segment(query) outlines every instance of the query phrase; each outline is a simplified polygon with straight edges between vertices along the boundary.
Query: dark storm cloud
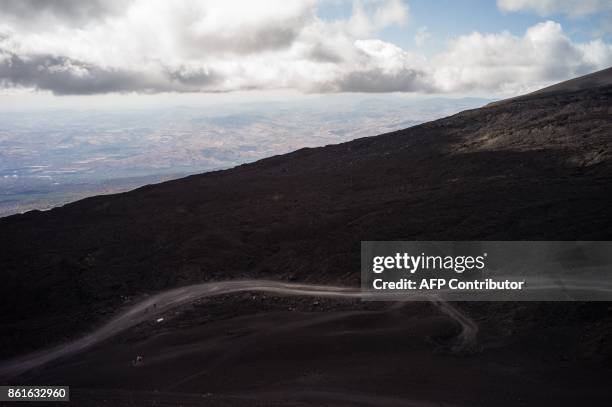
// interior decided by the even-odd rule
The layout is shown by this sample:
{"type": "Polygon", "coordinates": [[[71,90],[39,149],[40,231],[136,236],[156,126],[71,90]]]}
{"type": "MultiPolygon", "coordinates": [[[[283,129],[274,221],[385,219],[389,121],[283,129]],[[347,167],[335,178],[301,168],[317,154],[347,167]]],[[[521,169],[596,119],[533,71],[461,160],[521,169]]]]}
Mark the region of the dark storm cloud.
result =
{"type": "Polygon", "coordinates": [[[308,55],[309,59],[317,62],[330,63],[339,63],[344,61],[342,57],[320,43],[313,46],[308,55]]]}
{"type": "Polygon", "coordinates": [[[216,34],[209,34],[205,36],[187,38],[185,43],[190,49],[192,55],[199,55],[203,53],[228,54],[232,54],[245,55],[264,51],[282,49],[287,48],[292,45],[299,34],[299,28],[287,26],[274,26],[270,27],[255,27],[252,29],[245,28],[242,32],[236,32],[231,35],[226,36],[222,33],[216,34]]]}
{"type": "Polygon", "coordinates": [[[372,70],[350,72],[340,77],[335,82],[324,84],[319,91],[330,92],[430,92],[434,91],[433,86],[428,82],[424,72],[411,69],[404,69],[394,73],[388,73],[380,69],[370,69],[372,70]]]}
{"type": "Polygon", "coordinates": [[[200,69],[196,70],[189,70],[183,67],[173,70],[169,69],[165,71],[166,74],[171,81],[191,89],[197,89],[205,87],[215,83],[219,83],[222,78],[217,74],[209,70],[200,69]]]}
{"type": "Polygon", "coordinates": [[[200,56],[204,54],[222,54],[247,55],[266,51],[286,49],[290,47],[297,39],[309,16],[305,14],[295,18],[272,20],[264,24],[244,25],[239,28],[226,31],[210,32],[199,35],[192,32],[187,32],[188,35],[183,35],[182,44],[191,56],[200,56]]]}
{"type": "Polygon", "coordinates": [[[119,13],[129,5],[129,0],[122,1],[116,0],[2,0],[0,4],[3,18],[11,18],[20,20],[24,23],[37,23],[41,19],[46,19],[50,18],[73,24],[82,24],[92,20],[96,20],[104,17],[108,15],[114,15],[119,13]]]}
{"type": "Polygon", "coordinates": [[[199,91],[208,86],[213,85],[221,79],[215,74],[202,71],[189,75],[178,72],[167,71],[163,74],[155,75],[130,70],[107,68],[85,63],[61,56],[44,55],[22,56],[0,49],[0,84],[4,87],[24,87],[50,91],[58,95],[76,95],[99,94],[115,92],[132,92],[153,93],[174,91],[179,92],[199,91]]]}

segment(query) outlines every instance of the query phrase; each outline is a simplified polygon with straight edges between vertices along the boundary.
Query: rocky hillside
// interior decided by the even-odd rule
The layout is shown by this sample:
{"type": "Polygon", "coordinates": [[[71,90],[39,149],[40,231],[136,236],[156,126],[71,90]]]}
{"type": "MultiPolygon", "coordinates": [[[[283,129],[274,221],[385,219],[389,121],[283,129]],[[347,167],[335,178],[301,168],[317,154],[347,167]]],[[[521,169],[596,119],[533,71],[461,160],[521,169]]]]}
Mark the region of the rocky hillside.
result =
{"type": "Polygon", "coordinates": [[[397,132],[314,149],[305,149],[223,171],[206,173],[114,195],[90,198],[45,212],[35,211],[0,219],[0,269],[3,277],[0,287],[0,330],[13,334],[2,336],[1,348],[13,352],[16,343],[25,350],[59,338],[96,321],[119,306],[127,296],[210,279],[255,277],[358,284],[360,240],[607,240],[612,238],[612,103],[611,70],[607,70],[578,86],[557,86],[553,92],[543,92],[473,110],[397,132]]]}

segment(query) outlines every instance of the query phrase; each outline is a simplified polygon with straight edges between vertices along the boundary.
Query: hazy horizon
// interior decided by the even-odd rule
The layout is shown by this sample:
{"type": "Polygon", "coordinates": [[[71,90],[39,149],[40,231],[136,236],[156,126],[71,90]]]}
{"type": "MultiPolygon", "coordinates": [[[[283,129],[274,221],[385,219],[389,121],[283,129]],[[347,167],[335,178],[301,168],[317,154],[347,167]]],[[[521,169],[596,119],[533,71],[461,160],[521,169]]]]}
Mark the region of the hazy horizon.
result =
{"type": "Polygon", "coordinates": [[[196,173],[226,168],[307,147],[316,147],[343,142],[405,128],[467,109],[482,106],[491,100],[475,98],[433,98],[421,99],[398,97],[391,94],[360,98],[335,96],[330,99],[286,102],[266,101],[208,106],[156,107],[132,109],[113,109],[79,110],[65,109],[12,112],[0,112],[0,216],[32,209],[45,209],[91,195],[124,191],[138,186],[196,173]]]}

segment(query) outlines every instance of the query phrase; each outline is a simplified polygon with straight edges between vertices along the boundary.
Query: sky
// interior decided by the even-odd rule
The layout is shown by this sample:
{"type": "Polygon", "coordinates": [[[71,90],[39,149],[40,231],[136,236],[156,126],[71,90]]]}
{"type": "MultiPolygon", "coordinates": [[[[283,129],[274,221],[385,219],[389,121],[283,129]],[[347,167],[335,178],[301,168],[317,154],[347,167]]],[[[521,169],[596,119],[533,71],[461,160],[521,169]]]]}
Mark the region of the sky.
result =
{"type": "Polygon", "coordinates": [[[398,93],[413,96],[466,96],[503,97],[524,93],[560,81],[612,66],[612,0],[354,0],[261,0],[257,1],[215,0],[0,0],[0,110],[32,108],[127,106],[212,103],[255,100],[301,99],[336,94],[398,93]]]}

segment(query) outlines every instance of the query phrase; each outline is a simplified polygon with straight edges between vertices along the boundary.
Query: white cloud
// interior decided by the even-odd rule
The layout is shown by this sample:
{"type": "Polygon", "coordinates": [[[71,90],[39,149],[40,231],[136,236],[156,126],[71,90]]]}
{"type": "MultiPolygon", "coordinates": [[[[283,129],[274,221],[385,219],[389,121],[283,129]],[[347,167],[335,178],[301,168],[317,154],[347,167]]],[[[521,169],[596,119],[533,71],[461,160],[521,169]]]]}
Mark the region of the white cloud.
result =
{"type": "Polygon", "coordinates": [[[519,37],[506,32],[498,34],[485,34],[475,33],[457,38],[451,43],[448,51],[434,58],[434,65],[440,67],[434,71],[434,84],[436,88],[448,91],[457,91],[475,89],[485,89],[512,93],[521,92],[608,67],[612,64],[612,45],[603,43],[600,39],[586,43],[574,43],[564,34],[561,25],[550,20],[529,28],[523,36],[519,37]]]}
{"type": "Polygon", "coordinates": [[[408,20],[409,8],[407,4],[403,4],[400,0],[391,0],[380,7],[376,8],[373,19],[374,23],[377,27],[385,27],[394,24],[403,24],[408,20]]]}
{"type": "MultiPolygon", "coordinates": [[[[51,91],[57,94],[96,94],[114,92],[223,92],[253,89],[292,89],[304,92],[459,92],[469,90],[514,93],[612,65],[612,46],[598,39],[584,44],[572,42],[557,23],[547,22],[532,27],[522,36],[500,33],[487,34],[475,33],[454,38],[445,51],[431,57],[408,52],[393,44],[377,39],[379,31],[391,25],[404,24],[409,18],[408,6],[398,0],[354,1],[351,16],[344,19],[324,20],[317,15],[318,3],[314,0],[263,0],[255,2],[232,0],[188,0],[173,2],[161,0],[134,0],[122,3],[124,8],[119,10],[114,2],[62,0],[38,10],[34,1],[14,2],[0,18],[0,88],[18,87],[51,91]],[[78,12],[67,6],[76,4],[82,9],[78,12]],[[37,21],[35,29],[26,21],[37,21]]],[[[425,42],[429,32],[422,26],[417,32],[416,44],[425,42]]]]}
{"type": "Polygon", "coordinates": [[[531,11],[543,16],[549,16],[555,14],[565,14],[574,17],[578,17],[608,11],[612,11],[612,2],[609,0],[497,0],[498,7],[503,11],[508,12],[531,11]]]}

